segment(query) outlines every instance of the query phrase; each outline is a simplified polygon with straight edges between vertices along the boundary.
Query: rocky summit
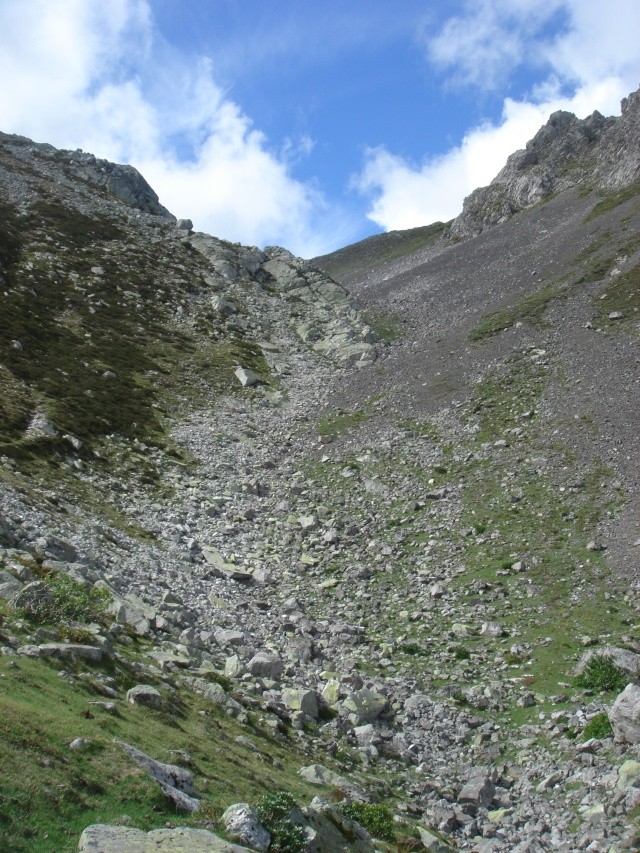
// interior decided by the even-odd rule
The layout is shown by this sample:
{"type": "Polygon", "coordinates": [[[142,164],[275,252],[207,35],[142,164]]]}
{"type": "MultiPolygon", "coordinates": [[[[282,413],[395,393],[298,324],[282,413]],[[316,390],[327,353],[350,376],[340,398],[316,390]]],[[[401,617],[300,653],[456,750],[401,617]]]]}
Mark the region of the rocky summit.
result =
{"type": "Polygon", "coordinates": [[[625,99],[619,119],[557,113],[487,187],[473,192],[455,221],[380,235],[308,262],[277,246],[260,249],[226,242],[172,216],[136,169],[0,133],[0,849],[9,851],[131,853],[139,851],[473,851],[477,853],[618,852],[640,849],[640,461],[638,410],[640,303],[640,91],[625,99]]]}

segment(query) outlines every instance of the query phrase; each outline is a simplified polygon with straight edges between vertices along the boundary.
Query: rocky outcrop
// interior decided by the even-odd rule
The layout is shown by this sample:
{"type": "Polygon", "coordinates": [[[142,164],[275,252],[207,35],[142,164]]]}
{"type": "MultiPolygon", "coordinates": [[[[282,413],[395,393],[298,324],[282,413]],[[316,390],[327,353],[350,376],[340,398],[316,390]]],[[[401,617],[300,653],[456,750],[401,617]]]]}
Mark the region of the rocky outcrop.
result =
{"type": "Polygon", "coordinates": [[[35,159],[54,160],[63,167],[69,178],[78,179],[110,194],[126,204],[143,212],[175,222],[175,218],[159,201],[159,197],[137,169],[130,165],[115,164],[78,149],[74,151],[58,149],[48,143],[37,143],[25,137],[0,133],[0,143],[20,159],[31,162],[35,159]]]}
{"type": "MultiPolygon", "coordinates": [[[[206,258],[215,273],[207,279],[209,284],[216,292],[212,298],[213,309],[233,318],[233,323],[243,325],[243,312],[240,307],[246,300],[246,281],[256,282],[261,287],[254,297],[252,312],[261,313],[256,301],[269,300],[271,311],[278,302],[290,317],[293,330],[302,342],[316,352],[341,366],[358,368],[371,365],[375,359],[377,336],[365,321],[360,307],[344,288],[315,266],[279,247],[268,247],[264,250],[232,244],[206,234],[197,233],[189,237],[188,242],[206,258]]],[[[260,377],[240,365],[235,374],[243,387],[259,384],[260,377]]]]}
{"type": "Polygon", "coordinates": [[[489,186],[476,189],[465,199],[462,212],[454,221],[447,236],[455,240],[470,238],[505,221],[517,212],[587,179],[604,189],[617,189],[637,181],[640,177],[640,89],[622,101],[621,117],[604,117],[597,111],[582,121],[567,111],[556,111],[523,149],[515,152],[489,186]]]}

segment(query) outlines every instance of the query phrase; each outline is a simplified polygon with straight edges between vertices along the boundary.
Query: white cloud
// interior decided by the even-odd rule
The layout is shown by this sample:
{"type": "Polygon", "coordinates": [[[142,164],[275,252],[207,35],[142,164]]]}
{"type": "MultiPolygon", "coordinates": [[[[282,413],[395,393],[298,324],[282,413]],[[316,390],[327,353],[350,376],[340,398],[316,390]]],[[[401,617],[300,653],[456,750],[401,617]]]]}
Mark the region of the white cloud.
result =
{"type": "Polygon", "coordinates": [[[487,89],[491,89],[504,82],[511,70],[524,62],[540,62],[544,26],[566,3],[561,0],[466,0],[463,13],[449,18],[438,33],[424,38],[428,57],[433,65],[449,74],[451,83],[462,85],[472,85],[487,89]]]}
{"type": "Polygon", "coordinates": [[[293,178],[290,165],[312,147],[311,139],[285,143],[281,154],[270,149],[267,139],[216,83],[208,61],[179,55],[156,34],[148,0],[56,0],[4,0],[0,6],[0,76],[11,83],[0,90],[0,128],[62,147],[80,147],[104,158],[135,164],[159,193],[162,203],[178,216],[192,218],[197,228],[227,239],[255,244],[280,243],[307,257],[327,251],[335,244],[335,223],[323,227],[324,202],[318,189],[293,178]]]}
{"type": "Polygon", "coordinates": [[[523,147],[554,110],[563,109],[584,117],[597,109],[606,115],[619,112],[619,101],[638,86],[640,79],[640,55],[637,50],[637,34],[640,30],[640,5],[634,0],[612,0],[605,9],[599,0],[473,0],[465,5],[465,14],[450,18],[428,44],[430,60],[450,73],[450,82],[492,88],[518,65],[526,63],[533,53],[539,66],[545,65],[545,72],[525,100],[504,99],[501,120],[495,124],[486,123],[467,132],[460,144],[438,158],[427,158],[421,163],[410,163],[382,147],[367,150],[362,173],[353,179],[353,185],[372,200],[367,217],[386,230],[402,229],[450,219],[461,211],[463,199],[475,188],[488,184],[515,150],[523,147]],[[564,15],[565,25],[558,28],[557,15],[564,15]],[[553,18],[557,26],[550,31],[549,24],[553,18]]]}

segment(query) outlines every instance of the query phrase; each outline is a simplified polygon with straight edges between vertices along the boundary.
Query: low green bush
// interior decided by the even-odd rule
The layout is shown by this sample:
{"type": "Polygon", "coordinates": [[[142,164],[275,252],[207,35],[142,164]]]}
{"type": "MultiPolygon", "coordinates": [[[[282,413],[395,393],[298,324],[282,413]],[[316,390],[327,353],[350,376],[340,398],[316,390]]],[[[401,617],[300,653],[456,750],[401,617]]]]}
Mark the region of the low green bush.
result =
{"type": "Polygon", "coordinates": [[[625,688],[630,679],[628,675],[619,667],[615,664],[609,655],[601,654],[591,657],[583,671],[576,680],[577,686],[598,692],[605,691],[620,691],[625,688]]]}
{"type": "Polygon", "coordinates": [[[603,712],[593,717],[586,726],[583,732],[582,739],[586,741],[592,738],[602,739],[609,737],[613,734],[613,730],[607,714],[603,712]]]}
{"type": "Polygon", "coordinates": [[[306,846],[306,834],[303,828],[292,823],[288,816],[297,805],[292,795],[286,791],[278,791],[264,796],[256,806],[257,811],[261,822],[271,835],[271,843],[269,849],[273,853],[303,853],[306,846]]]}
{"type": "Polygon", "coordinates": [[[360,824],[375,838],[391,842],[395,840],[395,827],[391,810],[382,804],[374,804],[355,802],[342,807],[343,813],[360,824]]]}
{"type": "Polygon", "coordinates": [[[24,615],[31,621],[37,624],[46,624],[55,623],[65,620],[75,620],[81,622],[89,622],[99,620],[105,613],[109,595],[106,590],[98,589],[85,585],[62,573],[50,573],[44,577],[44,582],[51,593],[51,597],[32,602],[24,615]]]}

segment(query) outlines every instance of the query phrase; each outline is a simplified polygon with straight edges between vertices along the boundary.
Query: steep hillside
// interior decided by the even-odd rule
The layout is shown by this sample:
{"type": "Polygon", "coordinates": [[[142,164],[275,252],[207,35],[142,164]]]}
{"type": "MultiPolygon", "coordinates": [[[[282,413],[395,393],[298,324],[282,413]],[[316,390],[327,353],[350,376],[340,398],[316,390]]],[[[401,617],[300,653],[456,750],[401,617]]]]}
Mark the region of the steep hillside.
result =
{"type": "Polygon", "coordinates": [[[473,850],[481,853],[636,849],[639,837],[640,695],[638,340],[640,297],[640,198],[637,185],[637,92],[619,120],[591,120],[592,141],[578,120],[556,118],[536,138],[537,161],[509,160],[522,179],[536,181],[541,161],[559,175],[561,155],[542,156],[542,139],[569,156],[577,137],[590,152],[569,183],[497,222],[479,202],[470,236],[442,224],[374,238],[308,263],[281,249],[233,246],[173,220],[137,172],[14,137],[0,136],[2,302],[0,524],[0,720],[0,848],[19,851],[234,850],[473,850]],[[239,802],[260,803],[260,823],[224,810],[239,802]],[[138,750],[173,767],[142,770],[138,750]]]}

